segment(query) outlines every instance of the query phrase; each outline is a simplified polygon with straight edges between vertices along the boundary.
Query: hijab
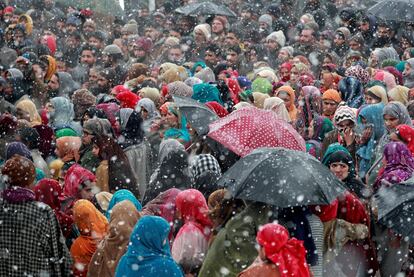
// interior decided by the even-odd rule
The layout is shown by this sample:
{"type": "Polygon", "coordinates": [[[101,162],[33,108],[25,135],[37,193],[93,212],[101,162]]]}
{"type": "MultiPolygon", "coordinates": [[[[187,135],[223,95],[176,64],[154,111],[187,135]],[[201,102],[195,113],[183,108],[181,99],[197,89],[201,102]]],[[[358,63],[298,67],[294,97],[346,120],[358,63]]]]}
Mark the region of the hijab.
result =
{"type": "Polygon", "coordinates": [[[224,117],[229,114],[227,110],[221,105],[218,102],[213,101],[205,103],[207,107],[211,110],[221,118],[224,117]]]}
{"type": "Polygon", "coordinates": [[[314,130],[313,136],[308,139],[313,140],[319,142],[323,142],[325,135],[334,129],[333,123],[328,118],[316,114],[313,118],[313,132],[314,130]]]}
{"type": "Polygon", "coordinates": [[[173,223],[176,211],[176,199],[177,195],[182,191],[176,188],[171,188],[161,193],[145,205],[142,212],[145,215],[150,215],[159,216],[165,219],[172,225],[173,223]]]}
{"type": "Polygon", "coordinates": [[[49,123],[54,129],[58,129],[66,127],[69,127],[74,130],[80,135],[82,134],[81,126],[76,122],[74,122],[75,113],[74,112],[74,106],[72,102],[68,98],[62,97],[56,97],[51,99],[51,103],[55,109],[49,113],[49,123]]]}
{"type": "Polygon", "coordinates": [[[278,97],[272,97],[265,99],[263,108],[266,110],[270,110],[276,113],[279,118],[285,120],[286,122],[290,122],[291,121],[290,117],[283,100],[278,97]]]}
{"type": "Polygon", "coordinates": [[[410,126],[403,124],[396,127],[396,133],[401,140],[405,143],[412,154],[414,155],[414,129],[410,126]]]}
{"type": "Polygon", "coordinates": [[[16,104],[16,109],[19,109],[28,114],[29,118],[29,122],[31,127],[42,124],[42,121],[40,116],[38,112],[37,111],[35,104],[29,99],[23,99],[16,104]]]}
{"type": "Polygon", "coordinates": [[[68,170],[65,176],[64,186],[63,193],[64,197],[69,197],[73,198],[78,199],[79,192],[81,189],[81,185],[85,182],[87,181],[94,182],[96,181],[95,175],[91,172],[78,164],[73,164],[68,170]]]}
{"type": "Polygon", "coordinates": [[[346,102],[348,107],[355,108],[359,108],[363,103],[363,87],[361,82],[357,79],[353,77],[346,77],[339,82],[339,92],[340,90],[342,100],[346,102]]]}
{"type": "Polygon", "coordinates": [[[144,98],[140,100],[135,108],[135,109],[139,114],[141,111],[143,107],[146,110],[148,115],[147,119],[143,119],[143,128],[145,132],[149,132],[152,124],[154,123],[154,121],[160,118],[160,115],[156,108],[154,103],[151,99],[147,98],[144,98]]]}
{"type": "Polygon", "coordinates": [[[81,272],[86,275],[89,263],[97,248],[97,244],[104,238],[108,230],[108,221],[97,209],[90,201],[82,199],[76,202],[73,207],[73,219],[79,230],[80,235],[73,243],[70,250],[75,265],[74,276],[77,272],[81,272]]]}
{"type": "Polygon", "coordinates": [[[109,223],[109,230],[107,235],[99,245],[91,260],[88,272],[89,272],[88,276],[114,276],[116,268],[120,259],[125,253],[128,247],[130,235],[134,227],[140,218],[141,215],[132,202],[124,200],[120,202],[113,208],[109,223]]]}
{"type": "Polygon", "coordinates": [[[81,138],[72,136],[67,136],[59,138],[56,141],[57,148],[59,148],[61,152],[62,157],[60,157],[61,160],[66,163],[66,162],[73,161],[77,162],[80,159],[79,150],[82,144],[81,138]]]}
{"type": "Polygon", "coordinates": [[[276,95],[277,97],[280,93],[281,92],[287,92],[290,98],[287,109],[289,113],[290,118],[292,121],[296,121],[297,117],[297,110],[295,104],[295,98],[296,100],[295,92],[292,87],[288,86],[282,86],[277,90],[276,95]]]}
{"type": "Polygon", "coordinates": [[[213,101],[217,102],[221,105],[224,105],[224,103],[220,97],[220,93],[217,87],[211,84],[205,83],[201,83],[203,84],[195,84],[193,87],[193,94],[191,97],[196,100],[202,103],[210,102],[213,101]]]}
{"type": "Polygon", "coordinates": [[[264,103],[266,99],[270,98],[270,96],[261,92],[253,92],[253,100],[254,98],[253,105],[256,107],[260,109],[263,109],[264,107],[264,103]]]}
{"type": "MultiPolygon", "coordinates": [[[[385,106],[383,110],[383,116],[385,115],[389,115],[393,117],[398,119],[399,126],[401,124],[405,124],[411,126],[412,126],[412,124],[410,116],[407,109],[402,103],[396,101],[392,101],[385,105],[385,106]]],[[[386,130],[389,132],[392,130],[386,130]]]]}
{"type": "Polygon", "coordinates": [[[306,261],[306,251],[302,241],[300,241],[295,238],[289,238],[289,231],[284,227],[276,223],[269,223],[260,227],[256,237],[256,239],[259,245],[264,248],[265,255],[268,260],[277,265],[281,276],[300,276],[302,277],[311,276],[309,268],[306,261]]]}
{"type": "Polygon", "coordinates": [[[102,136],[109,137],[113,138],[114,137],[112,128],[110,123],[109,120],[95,117],[95,118],[90,119],[84,123],[83,128],[84,130],[94,136],[102,136]]]}
{"type": "Polygon", "coordinates": [[[130,239],[130,243],[127,251],[122,257],[116,269],[115,276],[119,277],[124,276],[131,276],[131,275],[139,277],[156,276],[169,276],[182,277],[183,274],[179,266],[172,259],[168,241],[168,235],[170,231],[170,224],[164,219],[157,216],[145,216],[138,221],[133,230],[130,239]]]}
{"type": "Polygon", "coordinates": [[[167,129],[164,133],[164,138],[171,138],[180,139],[187,143],[191,141],[190,135],[187,129],[187,121],[185,117],[179,110],[175,103],[171,103],[168,107],[168,112],[174,114],[178,119],[179,124],[179,128],[171,128],[167,129]]]}
{"type": "Polygon", "coordinates": [[[142,127],[143,120],[139,113],[138,113],[132,109],[128,108],[122,108],[119,112],[119,121],[120,125],[121,135],[118,140],[122,148],[125,149],[132,145],[136,145],[141,143],[144,137],[144,133],[142,127]]]}
{"type": "Polygon", "coordinates": [[[385,106],[388,102],[388,98],[387,93],[384,87],[377,85],[370,87],[366,90],[366,94],[372,94],[375,98],[379,99],[385,106]]]}
{"type": "Polygon", "coordinates": [[[406,88],[408,87],[397,85],[399,86],[396,86],[387,92],[388,97],[393,101],[397,101],[400,102],[406,106],[408,104],[409,92],[409,88],[406,88]]]}
{"type": "Polygon", "coordinates": [[[300,116],[297,122],[297,128],[302,137],[306,138],[308,135],[306,130],[310,127],[310,123],[314,120],[315,115],[318,115],[322,113],[322,100],[320,92],[316,87],[312,86],[306,86],[302,88],[303,94],[303,103],[301,100],[300,107],[300,116]]]}
{"type": "Polygon", "coordinates": [[[113,194],[111,201],[109,203],[105,216],[109,219],[112,213],[112,209],[114,208],[116,204],[121,202],[122,201],[127,200],[131,202],[139,212],[140,211],[142,210],[142,206],[138,199],[136,198],[132,192],[126,189],[122,189],[117,191],[113,194]]]}

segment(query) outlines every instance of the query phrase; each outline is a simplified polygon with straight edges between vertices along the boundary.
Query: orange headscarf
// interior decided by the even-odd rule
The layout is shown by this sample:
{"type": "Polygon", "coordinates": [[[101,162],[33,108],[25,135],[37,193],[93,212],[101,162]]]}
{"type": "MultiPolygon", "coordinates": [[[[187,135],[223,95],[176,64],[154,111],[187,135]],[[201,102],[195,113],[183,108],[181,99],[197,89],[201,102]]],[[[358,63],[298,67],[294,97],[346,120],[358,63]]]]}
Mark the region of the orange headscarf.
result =
{"type": "Polygon", "coordinates": [[[325,100],[331,100],[337,103],[338,104],[342,101],[341,97],[338,91],[333,89],[327,89],[323,94],[322,99],[325,100]]]}
{"type": "Polygon", "coordinates": [[[283,86],[279,88],[276,93],[276,96],[278,96],[279,92],[283,91],[288,93],[290,98],[290,100],[287,107],[289,114],[290,118],[292,121],[296,121],[297,117],[297,113],[298,113],[297,109],[295,105],[295,99],[296,97],[295,92],[292,87],[288,86],[283,86]]]}
{"type": "Polygon", "coordinates": [[[48,62],[48,66],[44,79],[46,82],[50,80],[54,73],[55,74],[57,71],[57,64],[55,58],[49,55],[46,55],[47,60],[48,62]]]}
{"type": "Polygon", "coordinates": [[[86,276],[87,274],[88,266],[91,259],[97,248],[98,243],[104,238],[108,230],[108,222],[105,216],[98,211],[90,201],[82,199],[77,201],[74,205],[73,210],[73,219],[81,234],[73,243],[70,250],[72,256],[74,260],[74,276],[86,276]]]}
{"type": "Polygon", "coordinates": [[[63,156],[59,158],[64,162],[67,162],[73,160],[77,162],[80,158],[79,150],[82,144],[81,138],[77,137],[73,137],[65,136],[67,137],[62,137],[57,139],[56,142],[57,148],[60,149],[61,153],[63,156]]]}

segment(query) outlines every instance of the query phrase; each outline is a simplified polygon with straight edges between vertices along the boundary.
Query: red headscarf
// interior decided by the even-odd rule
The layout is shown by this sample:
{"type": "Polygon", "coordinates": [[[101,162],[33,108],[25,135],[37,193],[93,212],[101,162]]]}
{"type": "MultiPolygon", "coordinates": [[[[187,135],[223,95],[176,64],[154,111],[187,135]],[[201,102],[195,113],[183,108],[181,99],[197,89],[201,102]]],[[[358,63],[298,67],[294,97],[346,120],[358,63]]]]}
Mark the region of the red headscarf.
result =
{"type": "Polygon", "coordinates": [[[277,265],[281,276],[299,276],[303,277],[310,276],[310,272],[306,260],[306,251],[302,241],[300,241],[294,238],[289,239],[289,233],[284,226],[274,223],[270,223],[260,227],[260,228],[257,234],[256,239],[259,245],[263,247],[266,257],[271,261],[277,265]]]}
{"type": "Polygon", "coordinates": [[[45,203],[53,209],[61,227],[63,233],[66,238],[70,234],[73,221],[72,217],[63,213],[61,210],[61,203],[59,198],[62,198],[62,189],[58,181],[51,179],[41,179],[38,183],[33,190],[35,192],[36,200],[45,203]]]}
{"type": "Polygon", "coordinates": [[[239,98],[238,96],[241,91],[240,85],[239,84],[237,80],[238,79],[232,78],[228,78],[227,81],[227,85],[232,94],[232,99],[234,103],[235,104],[239,103],[239,98]]]}
{"type": "Polygon", "coordinates": [[[213,101],[205,103],[208,108],[209,108],[217,114],[220,118],[224,117],[229,114],[227,110],[217,102],[216,101],[213,101]]]}
{"type": "Polygon", "coordinates": [[[126,92],[131,92],[130,90],[123,85],[118,85],[114,87],[113,86],[111,93],[115,93],[115,95],[118,95],[119,93],[126,92]]]}
{"type": "Polygon", "coordinates": [[[130,91],[125,91],[118,93],[116,97],[120,102],[121,106],[121,108],[128,108],[135,109],[136,104],[137,104],[140,99],[140,97],[134,93],[130,91]]]}
{"type": "Polygon", "coordinates": [[[397,126],[396,130],[399,137],[404,143],[406,143],[408,148],[413,155],[414,157],[414,129],[407,125],[403,124],[398,126],[397,126]]]}
{"type": "Polygon", "coordinates": [[[42,37],[42,44],[44,44],[49,48],[51,56],[54,56],[55,53],[57,48],[56,40],[53,36],[47,35],[46,35],[42,37]]]}
{"type": "Polygon", "coordinates": [[[206,232],[206,228],[212,228],[212,223],[208,216],[208,206],[204,197],[202,193],[195,189],[189,189],[181,192],[177,195],[176,201],[176,205],[177,211],[179,211],[184,221],[184,224],[193,223],[208,239],[208,232],[206,232]]]}
{"type": "Polygon", "coordinates": [[[78,164],[73,164],[68,170],[65,176],[65,181],[64,192],[63,190],[64,197],[72,197],[76,198],[78,197],[79,189],[81,184],[86,181],[95,182],[96,180],[95,175],[91,172],[78,164]]]}
{"type": "Polygon", "coordinates": [[[284,82],[288,82],[290,79],[290,72],[293,66],[291,63],[287,62],[283,63],[282,63],[279,68],[279,71],[284,68],[287,69],[289,74],[287,76],[283,77],[282,74],[278,74],[281,76],[281,81],[284,82]]]}

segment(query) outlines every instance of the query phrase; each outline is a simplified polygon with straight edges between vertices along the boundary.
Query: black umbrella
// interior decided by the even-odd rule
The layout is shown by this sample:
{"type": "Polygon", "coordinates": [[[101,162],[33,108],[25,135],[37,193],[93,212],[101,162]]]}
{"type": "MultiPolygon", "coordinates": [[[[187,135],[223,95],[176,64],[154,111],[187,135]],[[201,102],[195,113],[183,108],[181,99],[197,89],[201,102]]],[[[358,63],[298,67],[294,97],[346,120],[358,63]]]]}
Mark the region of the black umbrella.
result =
{"type": "Polygon", "coordinates": [[[198,135],[202,136],[207,134],[209,130],[209,124],[215,121],[219,118],[214,112],[205,105],[195,100],[188,97],[178,96],[173,96],[174,103],[178,106],[179,110],[183,113],[187,120],[191,125],[191,127],[195,129],[198,135]]]}
{"type": "Polygon", "coordinates": [[[175,11],[180,14],[197,16],[198,15],[220,15],[232,17],[236,17],[237,15],[231,10],[225,6],[223,5],[219,5],[209,1],[208,1],[203,2],[190,4],[186,6],[178,8],[175,11]]]}
{"type": "Polygon", "coordinates": [[[395,184],[388,187],[381,188],[374,196],[374,200],[377,206],[378,212],[378,219],[379,223],[392,229],[398,233],[409,238],[412,243],[414,243],[414,223],[413,225],[414,217],[414,179],[412,178],[400,184],[395,184]]]}
{"type": "Polygon", "coordinates": [[[328,168],[322,164],[316,159],[305,152],[281,148],[260,148],[236,162],[218,181],[218,186],[223,186],[227,188],[235,198],[261,202],[277,206],[283,208],[288,207],[309,205],[328,204],[335,200],[336,197],[344,193],[346,189],[340,180],[330,172],[328,168]]]}
{"type": "Polygon", "coordinates": [[[369,13],[383,20],[387,20],[401,22],[414,22],[414,13],[412,12],[414,8],[414,0],[385,0],[379,2],[367,10],[369,13]]]}

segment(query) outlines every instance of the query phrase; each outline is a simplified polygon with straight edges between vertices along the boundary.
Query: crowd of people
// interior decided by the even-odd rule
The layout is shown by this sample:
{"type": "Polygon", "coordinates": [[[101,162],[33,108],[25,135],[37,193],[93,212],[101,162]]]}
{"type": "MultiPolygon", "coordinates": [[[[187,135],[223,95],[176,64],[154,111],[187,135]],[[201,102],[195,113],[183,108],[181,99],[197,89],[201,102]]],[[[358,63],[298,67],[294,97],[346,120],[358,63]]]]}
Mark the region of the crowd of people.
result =
{"type": "Polygon", "coordinates": [[[356,0],[282,0],[277,5],[270,1],[225,1],[236,16],[179,14],[174,9],[192,3],[187,1],[146,1],[123,18],[99,14],[72,5],[70,1],[40,0],[32,1],[0,0],[0,206],[0,276],[273,276],[395,276],[399,273],[414,277],[414,254],[408,238],[378,221],[378,210],[372,200],[382,189],[411,179],[414,169],[414,23],[382,20],[370,14],[356,0]],[[325,166],[343,183],[346,191],[330,204],[286,208],[235,198],[217,182],[240,157],[204,134],[199,134],[174,100],[174,96],[186,97],[206,106],[220,118],[244,109],[267,110],[294,128],[306,142],[306,151],[325,166]]]}

